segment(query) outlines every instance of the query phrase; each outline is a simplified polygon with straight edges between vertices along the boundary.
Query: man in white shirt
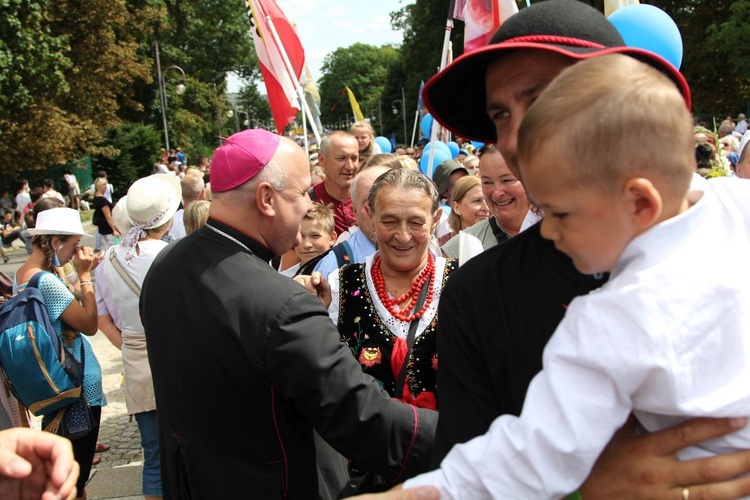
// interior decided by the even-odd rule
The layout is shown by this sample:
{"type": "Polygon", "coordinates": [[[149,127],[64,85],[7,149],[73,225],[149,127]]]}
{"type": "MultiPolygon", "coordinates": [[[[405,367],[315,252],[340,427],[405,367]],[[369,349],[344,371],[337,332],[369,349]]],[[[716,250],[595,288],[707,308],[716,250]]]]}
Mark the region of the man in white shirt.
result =
{"type": "Polygon", "coordinates": [[[205,188],[203,180],[199,175],[185,175],[181,181],[182,197],[183,208],[178,210],[173,218],[173,225],[168,234],[175,239],[185,238],[186,234],[183,219],[185,209],[192,202],[205,199],[205,188]]]}

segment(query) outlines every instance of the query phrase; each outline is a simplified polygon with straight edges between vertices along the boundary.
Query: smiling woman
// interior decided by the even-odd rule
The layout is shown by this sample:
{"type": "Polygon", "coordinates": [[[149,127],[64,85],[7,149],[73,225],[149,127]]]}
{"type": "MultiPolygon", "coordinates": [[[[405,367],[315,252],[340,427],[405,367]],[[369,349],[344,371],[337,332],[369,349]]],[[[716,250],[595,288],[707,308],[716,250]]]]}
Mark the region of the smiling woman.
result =
{"type": "Polygon", "coordinates": [[[440,214],[434,185],[421,173],[406,169],[393,169],[379,176],[370,191],[369,204],[365,209],[372,215],[373,230],[379,250],[364,263],[343,267],[331,284],[333,298],[328,313],[337,325],[342,339],[347,344],[365,372],[375,377],[391,396],[418,407],[437,409],[436,378],[438,363],[436,352],[436,332],[438,304],[444,283],[456,264],[454,260],[437,257],[430,253],[430,240],[440,214]]]}

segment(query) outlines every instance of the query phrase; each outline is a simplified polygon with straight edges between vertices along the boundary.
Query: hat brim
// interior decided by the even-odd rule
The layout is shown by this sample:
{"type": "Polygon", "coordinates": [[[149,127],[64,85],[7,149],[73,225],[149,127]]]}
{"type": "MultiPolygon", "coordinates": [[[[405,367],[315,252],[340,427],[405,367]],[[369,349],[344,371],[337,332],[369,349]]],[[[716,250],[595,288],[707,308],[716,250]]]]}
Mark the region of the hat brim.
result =
{"type": "Polygon", "coordinates": [[[33,236],[42,235],[65,236],[80,236],[86,239],[93,239],[93,236],[86,233],[73,232],[63,231],[48,229],[43,229],[31,228],[27,231],[33,236]]]}
{"type": "Polygon", "coordinates": [[[522,49],[541,50],[566,56],[574,60],[582,60],[610,54],[626,54],[654,67],[669,77],[675,84],[685,100],[688,110],[691,106],[691,96],[689,87],[683,75],[670,63],[658,55],[642,49],[624,46],[602,48],[578,47],[548,43],[530,42],[502,42],[480,48],[463,55],[428,81],[423,90],[423,100],[426,107],[436,121],[454,134],[464,138],[493,144],[497,140],[495,128],[486,111],[485,75],[488,64],[511,51],[522,49]],[[472,97],[461,98],[461,94],[472,97]]]}

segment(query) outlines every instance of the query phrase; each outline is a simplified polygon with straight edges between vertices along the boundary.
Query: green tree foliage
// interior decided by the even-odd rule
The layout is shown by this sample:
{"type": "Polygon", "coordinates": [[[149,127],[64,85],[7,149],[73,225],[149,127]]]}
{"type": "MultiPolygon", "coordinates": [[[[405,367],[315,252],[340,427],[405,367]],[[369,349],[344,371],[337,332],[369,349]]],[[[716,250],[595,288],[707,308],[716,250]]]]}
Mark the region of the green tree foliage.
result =
{"type": "Polygon", "coordinates": [[[152,152],[158,151],[162,140],[160,132],[151,125],[146,125],[135,123],[126,123],[118,128],[109,130],[107,141],[118,152],[110,158],[99,157],[94,167],[94,171],[102,169],[107,172],[109,181],[113,184],[118,197],[125,195],[129,186],[137,179],[150,174],[155,158],[152,152]]]}
{"type": "MultiPolygon", "coordinates": [[[[155,132],[162,129],[153,41],[160,41],[162,69],[177,64],[187,73],[187,92],[180,97],[173,90],[180,77],[173,69],[164,73],[168,104],[167,110],[171,143],[189,150],[211,152],[218,142],[220,114],[226,110],[225,75],[230,70],[245,78],[258,77],[244,2],[209,0],[59,0],[0,0],[0,156],[6,160],[3,167],[8,175],[43,169],[89,154],[97,161],[106,162],[108,158],[120,166],[119,136],[127,137],[139,127],[150,126],[155,132]]],[[[145,162],[134,167],[149,169],[158,152],[148,141],[140,141],[141,146],[150,146],[145,162]]]]}
{"type": "Polygon", "coordinates": [[[714,115],[723,110],[725,114],[729,113],[734,115],[736,110],[741,110],[746,113],[750,112],[750,75],[750,46],[747,42],[750,38],[750,0],[735,0],[730,7],[730,15],[725,21],[714,23],[708,27],[708,43],[719,51],[723,55],[724,66],[731,68],[732,74],[726,76],[733,79],[736,85],[734,89],[735,99],[728,95],[730,101],[718,110],[714,110],[714,115]]]}
{"type": "Polygon", "coordinates": [[[347,115],[352,118],[352,111],[347,95],[341,95],[343,87],[349,87],[355,95],[362,111],[368,117],[375,116],[381,100],[389,69],[398,59],[398,50],[390,45],[378,47],[357,43],[349,47],[337,49],[325,57],[321,71],[322,76],[319,82],[319,89],[321,97],[321,120],[323,124],[332,124],[345,119],[347,115]]]}
{"type": "Polygon", "coordinates": [[[742,57],[742,47],[746,44],[741,35],[742,18],[737,16],[747,16],[747,0],[650,0],[641,2],[657,6],[669,14],[679,27],[683,39],[684,53],[681,69],[691,87],[693,102],[693,113],[710,122],[710,116],[724,116],[744,110],[749,97],[747,82],[750,77],[746,64],[735,65],[729,62],[742,57]]]}
{"type": "MultiPolygon", "coordinates": [[[[234,129],[234,118],[228,119],[225,112],[229,109],[225,94],[225,79],[228,72],[233,71],[243,78],[257,78],[257,60],[249,33],[250,26],[244,2],[211,0],[165,0],[164,4],[166,12],[164,22],[155,29],[155,37],[159,43],[162,69],[176,64],[187,73],[187,91],[181,96],[174,94],[174,86],[179,80],[179,75],[174,71],[165,73],[168,100],[167,117],[169,125],[171,147],[180,146],[184,151],[210,153],[218,144],[218,135],[225,135],[234,129]]],[[[159,98],[156,85],[152,85],[150,123],[161,123],[159,98]]],[[[192,159],[198,154],[191,154],[192,159]]]]}
{"type": "MultiPolygon", "coordinates": [[[[402,29],[404,34],[400,54],[399,65],[391,66],[383,102],[388,102],[387,111],[391,114],[383,117],[384,125],[384,134],[389,137],[391,132],[395,132],[399,143],[406,143],[411,141],[421,81],[426,81],[437,73],[440,65],[446,25],[449,13],[450,0],[416,0],[416,2],[405,6],[399,10],[391,13],[391,23],[394,29],[402,29]],[[395,116],[392,112],[391,104],[396,100],[402,100],[402,86],[404,96],[407,119],[407,138],[403,138],[403,120],[401,109],[395,116]]],[[[460,21],[454,19],[451,34],[452,50],[454,59],[462,55],[464,24],[460,21]]],[[[416,139],[421,133],[417,128],[416,139]]]]}
{"type": "Polygon", "coordinates": [[[234,71],[242,78],[251,78],[256,75],[257,63],[251,38],[248,33],[250,28],[245,2],[241,1],[209,0],[164,0],[167,16],[164,24],[155,32],[163,51],[163,64],[178,64],[191,76],[201,81],[222,86],[227,72],[234,71]]]}
{"type": "Polygon", "coordinates": [[[46,20],[48,5],[47,1],[24,0],[1,0],[0,5],[0,101],[0,120],[7,120],[33,103],[35,94],[43,93],[51,97],[63,94],[69,90],[64,74],[73,63],[67,56],[70,50],[68,38],[53,35],[46,20]]]}
{"type": "Polygon", "coordinates": [[[4,105],[0,114],[0,157],[6,158],[5,173],[40,170],[50,165],[64,163],[87,154],[113,155],[115,151],[102,143],[107,129],[121,124],[117,113],[121,106],[139,107],[130,90],[135,80],[149,78],[148,62],[138,55],[138,40],[157,11],[147,6],[137,17],[129,10],[126,0],[70,0],[55,2],[43,0],[8,0],[3,5],[5,13],[0,22],[0,59],[9,63],[0,72],[0,89],[4,105]]]}
{"type": "Polygon", "coordinates": [[[260,123],[269,123],[273,120],[269,104],[267,98],[261,95],[255,83],[244,86],[240,92],[238,103],[238,109],[242,112],[240,118],[241,129],[252,127],[257,128],[260,123]],[[246,127],[243,122],[246,118],[250,123],[246,127]]]}

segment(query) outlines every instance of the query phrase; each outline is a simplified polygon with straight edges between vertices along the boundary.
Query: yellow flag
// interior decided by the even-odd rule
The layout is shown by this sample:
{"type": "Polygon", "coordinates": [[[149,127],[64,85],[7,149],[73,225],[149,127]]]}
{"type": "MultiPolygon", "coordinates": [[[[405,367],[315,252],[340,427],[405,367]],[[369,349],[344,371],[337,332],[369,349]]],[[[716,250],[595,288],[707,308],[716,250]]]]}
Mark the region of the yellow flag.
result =
{"type": "Polygon", "coordinates": [[[361,111],[358,103],[352,91],[346,86],[346,90],[349,98],[353,113],[357,121],[363,121],[364,117],[361,111]]]}
{"type": "Polygon", "coordinates": [[[605,15],[607,17],[620,8],[628,5],[632,5],[639,4],[639,0],[605,0],[604,4],[605,10],[605,15]]]}

